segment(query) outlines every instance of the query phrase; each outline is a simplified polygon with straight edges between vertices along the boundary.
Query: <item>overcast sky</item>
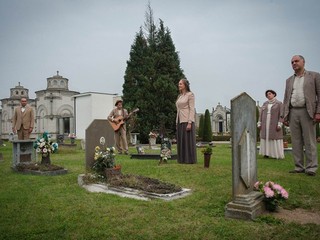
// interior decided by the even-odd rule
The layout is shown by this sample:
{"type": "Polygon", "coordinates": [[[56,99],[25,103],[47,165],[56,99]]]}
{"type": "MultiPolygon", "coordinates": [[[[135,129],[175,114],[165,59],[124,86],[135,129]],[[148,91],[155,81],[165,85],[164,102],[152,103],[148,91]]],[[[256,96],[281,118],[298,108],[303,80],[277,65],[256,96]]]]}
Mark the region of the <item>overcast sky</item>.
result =
{"type": "MultiPolygon", "coordinates": [[[[242,92],[246,92],[255,100],[261,103],[265,101],[264,90],[273,89],[278,93],[277,98],[282,101],[286,79],[292,74],[290,62],[292,55],[301,54],[306,58],[306,69],[320,72],[320,1],[316,0],[189,0],[150,0],[157,24],[159,18],[164,21],[164,25],[170,29],[172,38],[181,60],[180,64],[191,84],[191,90],[195,93],[197,112],[204,112],[220,103],[224,106],[230,107],[230,100],[242,92]]],[[[0,99],[10,97],[10,89],[20,84],[29,89],[29,98],[35,98],[35,91],[46,89],[46,78],[53,76],[58,70],[61,75],[69,79],[69,90],[84,92],[101,92],[122,94],[123,79],[130,50],[136,34],[144,23],[148,0],[0,0],[0,69],[1,76],[0,99]]]]}

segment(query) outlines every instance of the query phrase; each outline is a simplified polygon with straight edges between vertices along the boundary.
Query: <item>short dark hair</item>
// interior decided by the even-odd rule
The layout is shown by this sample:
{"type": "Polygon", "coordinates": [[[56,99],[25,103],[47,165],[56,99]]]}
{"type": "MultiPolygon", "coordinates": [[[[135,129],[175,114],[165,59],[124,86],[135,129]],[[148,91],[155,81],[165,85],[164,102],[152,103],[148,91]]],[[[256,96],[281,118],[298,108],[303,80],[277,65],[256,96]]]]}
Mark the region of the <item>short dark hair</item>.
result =
{"type": "Polygon", "coordinates": [[[117,100],[115,104],[115,106],[119,105],[117,104],[124,101],[122,100],[117,100]]]}
{"type": "Polygon", "coordinates": [[[270,89],[265,92],[265,96],[267,97],[267,93],[270,92],[276,96],[277,96],[276,92],[273,90],[270,89]]]}

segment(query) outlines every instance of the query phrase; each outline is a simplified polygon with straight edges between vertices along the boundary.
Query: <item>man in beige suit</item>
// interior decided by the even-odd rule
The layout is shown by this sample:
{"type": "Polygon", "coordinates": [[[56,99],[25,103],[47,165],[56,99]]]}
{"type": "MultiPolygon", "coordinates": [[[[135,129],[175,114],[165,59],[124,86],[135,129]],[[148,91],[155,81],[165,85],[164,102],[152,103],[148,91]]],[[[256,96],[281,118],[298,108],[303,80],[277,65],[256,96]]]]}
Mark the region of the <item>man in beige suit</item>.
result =
{"type": "Polygon", "coordinates": [[[320,73],[305,70],[305,61],[304,57],[300,55],[292,56],[291,64],[295,74],[286,80],[286,86],[283,104],[283,112],[284,124],[290,127],[292,143],[292,149],[295,167],[296,168],[288,172],[292,173],[305,173],[310,176],[315,176],[318,166],[317,146],[316,137],[316,126],[315,124],[320,122],[320,73]],[[306,163],[304,165],[304,148],[305,150],[306,163]]]}
{"type": "Polygon", "coordinates": [[[21,106],[15,108],[12,125],[13,125],[12,129],[14,133],[18,133],[18,139],[21,140],[25,140],[30,138],[30,135],[33,130],[34,126],[34,114],[33,110],[30,105],[27,104],[27,99],[22,97],[21,102],[21,106]]]}

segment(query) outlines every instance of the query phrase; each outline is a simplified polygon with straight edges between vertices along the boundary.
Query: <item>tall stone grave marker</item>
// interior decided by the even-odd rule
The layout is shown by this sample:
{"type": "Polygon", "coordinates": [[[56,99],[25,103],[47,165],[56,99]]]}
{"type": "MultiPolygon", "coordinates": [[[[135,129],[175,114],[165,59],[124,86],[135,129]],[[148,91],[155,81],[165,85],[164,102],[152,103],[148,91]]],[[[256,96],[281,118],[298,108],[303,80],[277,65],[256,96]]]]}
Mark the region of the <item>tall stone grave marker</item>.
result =
{"type": "Polygon", "coordinates": [[[94,161],[94,157],[95,147],[98,146],[101,148],[103,147],[107,147],[114,146],[114,131],[110,124],[109,124],[108,120],[99,119],[95,119],[89,126],[86,130],[85,135],[85,142],[86,164],[86,168],[89,168],[88,169],[92,167],[94,161]]]}
{"type": "Polygon", "coordinates": [[[257,181],[256,140],[256,103],[248,94],[243,93],[231,100],[231,120],[232,142],[232,192],[233,200],[226,205],[225,212],[226,217],[251,220],[263,212],[262,206],[263,194],[253,190],[254,183],[257,181]]]}

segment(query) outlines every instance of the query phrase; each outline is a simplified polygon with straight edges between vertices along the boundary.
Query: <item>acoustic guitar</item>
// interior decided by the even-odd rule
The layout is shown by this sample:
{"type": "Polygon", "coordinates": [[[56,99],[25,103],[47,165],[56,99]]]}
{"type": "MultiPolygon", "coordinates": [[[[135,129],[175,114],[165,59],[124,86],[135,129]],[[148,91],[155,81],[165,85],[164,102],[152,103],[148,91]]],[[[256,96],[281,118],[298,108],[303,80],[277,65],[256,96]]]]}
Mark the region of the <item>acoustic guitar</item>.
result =
{"type": "Polygon", "coordinates": [[[134,113],[138,112],[139,110],[139,108],[134,109],[132,112],[131,111],[125,119],[123,116],[119,116],[116,118],[114,118],[114,121],[108,120],[111,126],[114,130],[115,132],[119,130],[120,128],[130,116],[134,113]]]}

